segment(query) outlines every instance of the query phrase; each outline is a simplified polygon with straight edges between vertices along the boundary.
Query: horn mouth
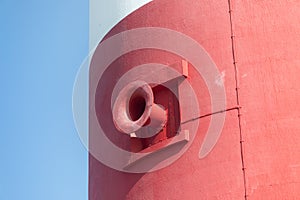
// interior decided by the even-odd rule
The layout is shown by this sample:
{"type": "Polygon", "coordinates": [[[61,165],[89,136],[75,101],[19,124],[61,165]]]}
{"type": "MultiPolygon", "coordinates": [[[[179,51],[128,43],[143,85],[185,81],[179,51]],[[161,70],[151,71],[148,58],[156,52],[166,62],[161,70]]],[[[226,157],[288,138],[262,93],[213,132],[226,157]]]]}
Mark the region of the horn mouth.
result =
{"type": "Polygon", "coordinates": [[[157,129],[161,129],[165,125],[166,119],[166,114],[162,107],[159,106],[154,103],[154,97],[152,89],[149,84],[143,81],[135,81],[128,84],[122,89],[117,97],[113,107],[113,117],[114,123],[117,129],[122,132],[127,134],[131,134],[137,131],[146,125],[157,129]]]}
{"type": "Polygon", "coordinates": [[[135,90],[129,100],[128,105],[128,109],[129,117],[130,117],[132,121],[136,121],[140,119],[144,113],[146,109],[146,103],[151,101],[152,100],[150,95],[148,95],[147,91],[143,88],[140,87],[135,90]]]}

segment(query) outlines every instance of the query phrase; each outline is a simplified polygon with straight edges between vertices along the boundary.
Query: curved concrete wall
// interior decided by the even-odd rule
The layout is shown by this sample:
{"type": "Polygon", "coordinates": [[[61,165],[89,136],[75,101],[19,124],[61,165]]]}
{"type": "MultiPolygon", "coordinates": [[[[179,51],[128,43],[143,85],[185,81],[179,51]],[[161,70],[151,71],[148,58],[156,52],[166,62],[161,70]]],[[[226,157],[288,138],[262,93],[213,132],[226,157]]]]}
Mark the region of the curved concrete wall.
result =
{"type": "MultiPolygon", "coordinates": [[[[143,27],[161,27],[171,29],[185,34],[197,41],[207,51],[219,70],[226,92],[226,120],[220,137],[214,148],[206,157],[199,159],[198,154],[213,115],[221,114],[211,112],[211,99],[207,86],[200,75],[191,66],[189,70],[189,82],[196,92],[196,96],[199,101],[200,115],[182,126],[191,127],[195,122],[199,123],[196,136],[190,147],[181,158],[168,167],[149,173],[134,174],[117,171],[106,166],[90,155],[89,164],[89,200],[152,199],[292,199],[297,199],[300,194],[300,103],[299,75],[300,71],[300,3],[296,1],[251,1],[231,0],[227,1],[207,0],[155,0],[138,9],[122,20],[107,33],[106,39],[123,31],[143,27]]],[[[101,99],[111,95],[112,86],[120,76],[134,66],[145,63],[162,63],[169,65],[180,61],[182,57],[166,52],[148,49],[129,53],[115,61],[102,80],[106,90],[99,94],[101,99]]],[[[126,148],[126,140],[121,136],[112,135],[110,139],[126,148]]],[[[100,35],[94,34],[92,40],[102,39],[100,35]]],[[[94,109],[94,105],[90,105],[90,109],[94,109]]],[[[112,122],[108,114],[107,120],[112,122]]],[[[103,15],[103,20],[109,20],[103,15]]],[[[94,70],[92,66],[90,73],[94,70]]]]}

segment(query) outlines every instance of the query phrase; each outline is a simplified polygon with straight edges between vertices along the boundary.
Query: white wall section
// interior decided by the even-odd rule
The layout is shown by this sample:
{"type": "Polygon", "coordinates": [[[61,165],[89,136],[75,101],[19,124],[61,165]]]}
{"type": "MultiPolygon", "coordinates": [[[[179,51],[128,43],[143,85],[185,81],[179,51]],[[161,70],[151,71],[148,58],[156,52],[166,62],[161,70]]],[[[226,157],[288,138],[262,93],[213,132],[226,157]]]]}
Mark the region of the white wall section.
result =
{"type": "Polygon", "coordinates": [[[98,44],[108,31],[112,28],[119,22],[128,15],[144,5],[152,1],[153,0],[90,0],[90,25],[89,46],[91,51],[98,44]]]}

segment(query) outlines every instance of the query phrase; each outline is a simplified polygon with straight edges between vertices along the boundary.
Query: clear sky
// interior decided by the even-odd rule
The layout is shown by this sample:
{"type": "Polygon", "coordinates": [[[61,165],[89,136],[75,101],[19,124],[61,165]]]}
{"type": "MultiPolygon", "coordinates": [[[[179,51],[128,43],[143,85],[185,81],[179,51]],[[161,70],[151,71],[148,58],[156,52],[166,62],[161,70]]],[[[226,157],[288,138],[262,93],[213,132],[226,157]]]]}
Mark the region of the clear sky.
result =
{"type": "Polygon", "coordinates": [[[0,200],[82,200],[87,199],[87,153],[77,135],[72,116],[72,90],[75,76],[80,65],[88,53],[88,0],[30,0],[24,1],[0,0],[0,92],[0,123],[1,129],[0,150],[0,200]]]}

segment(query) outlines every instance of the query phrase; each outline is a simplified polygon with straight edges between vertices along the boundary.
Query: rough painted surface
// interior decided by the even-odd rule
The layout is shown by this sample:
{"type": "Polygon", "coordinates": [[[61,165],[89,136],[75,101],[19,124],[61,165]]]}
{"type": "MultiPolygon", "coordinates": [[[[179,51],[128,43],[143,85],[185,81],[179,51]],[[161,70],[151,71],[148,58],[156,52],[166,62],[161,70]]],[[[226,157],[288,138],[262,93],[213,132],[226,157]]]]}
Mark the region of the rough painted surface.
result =
{"type": "Polygon", "coordinates": [[[237,65],[239,78],[241,112],[242,132],[244,139],[244,149],[246,173],[247,193],[250,199],[299,199],[300,193],[300,105],[300,90],[299,86],[300,70],[300,1],[237,1],[235,0],[233,4],[233,19],[234,27],[237,65]]]}
{"type": "MultiPolygon", "coordinates": [[[[300,194],[300,126],[299,109],[300,91],[298,85],[300,70],[300,1],[246,1],[236,0],[230,1],[230,7],[227,1],[196,0],[180,1],[158,0],[146,5],[133,13],[113,28],[106,38],[122,31],[140,27],[151,26],[163,27],[182,32],[198,41],[210,55],[222,73],[226,89],[227,101],[227,113],[223,132],[217,144],[211,153],[204,159],[198,159],[198,153],[210,120],[210,115],[199,119],[200,124],[196,138],[188,151],[177,161],[167,168],[147,174],[131,174],[119,172],[108,168],[90,156],[89,187],[89,200],[110,199],[133,199],[245,199],[245,194],[247,199],[296,199],[300,194]],[[235,109],[239,103],[240,109],[235,109]]],[[[167,64],[178,63],[179,57],[163,52],[146,50],[141,52],[134,52],[123,57],[112,64],[112,68],[120,67],[118,73],[109,73],[105,79],[109,84],[131,67],[146,62],[158,62],[167,64]]],[[[202,79],[192,68],[190,74],[190,82],[197,92],[201,115],[210,114],[210,98],[205,84],[202,79]]],[[[114,135],[111,139],[117,142],[119,137],[114,135]]],[[[106,93],[102,93],[103,97],[109,95],[109,86],[106,93]]],[[[192,126],[194,122],[190,122],[184,126],[192,126]]]]}
{"type": "MultiPolygon", "coordinates": [[[[230,111],[228,114],[224,131],[214,151],[203,161],[198,158],[199,147],[202,141],[210,119],[209,118],[203,118],[199,121],[202,125],[192,146],[180,159],[170,166],[156,172],[145,174],[130,174],[118,172],[108,168],[96,161],[91,156],[90,163],[90,199],[94,200],[103,199],[145,199],[149,200],[154,199],[218,199],[242,199],[244,194],[244,188],[240,160],[239,139],[237,121],[236,117],[237,111],[230,111]]],[[[186,125],[191,126],[191,123],[186,125]]]]}

